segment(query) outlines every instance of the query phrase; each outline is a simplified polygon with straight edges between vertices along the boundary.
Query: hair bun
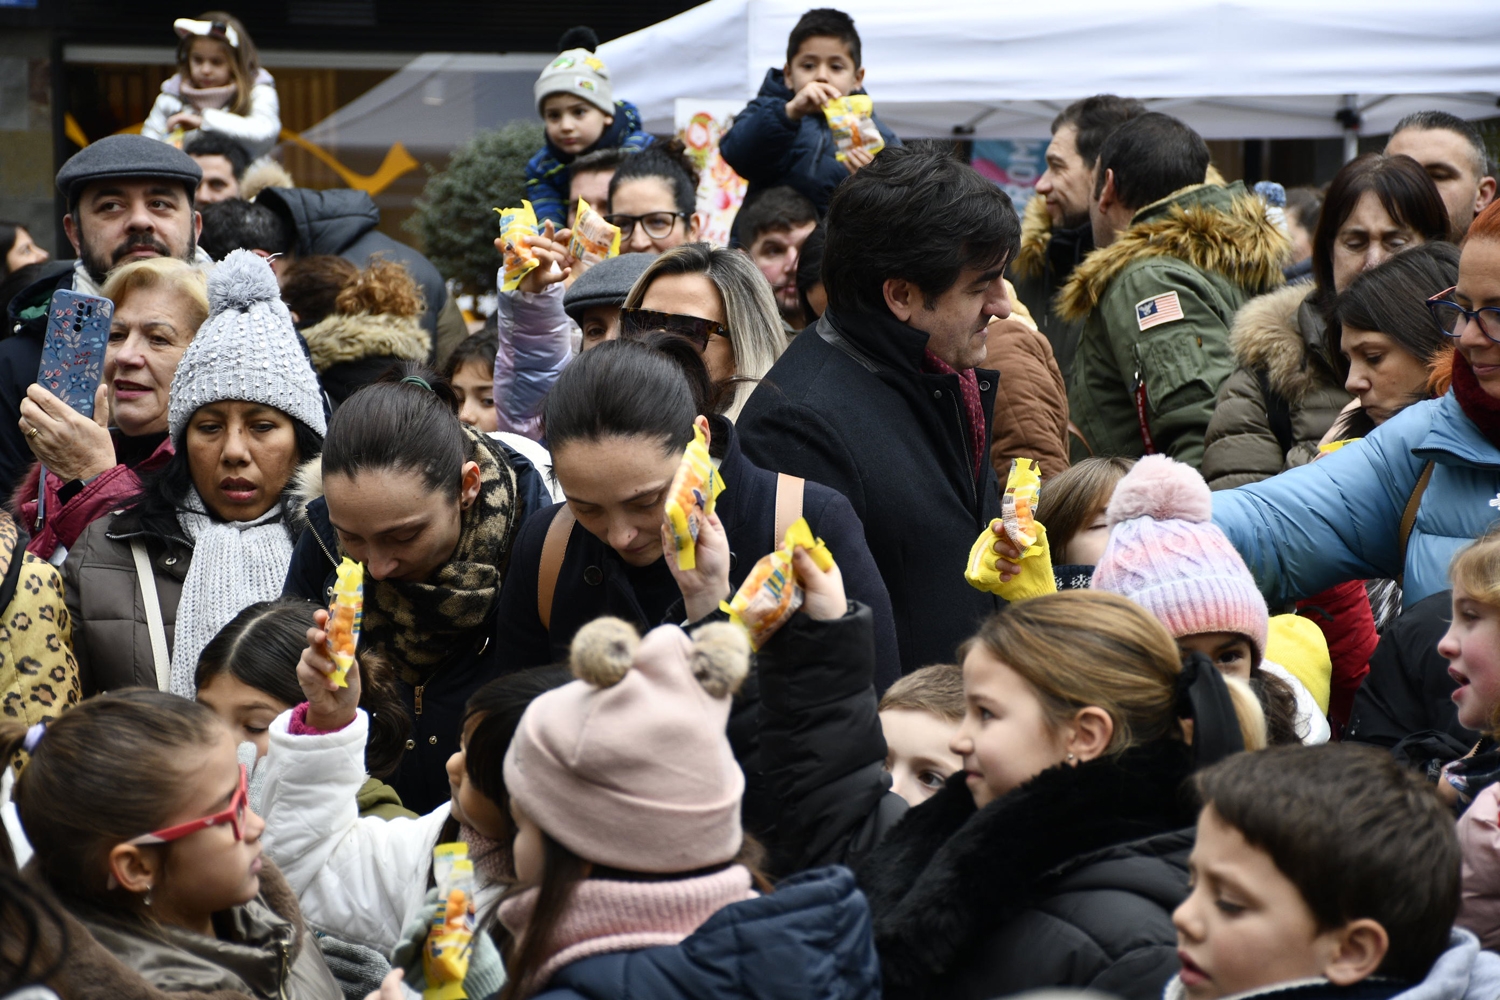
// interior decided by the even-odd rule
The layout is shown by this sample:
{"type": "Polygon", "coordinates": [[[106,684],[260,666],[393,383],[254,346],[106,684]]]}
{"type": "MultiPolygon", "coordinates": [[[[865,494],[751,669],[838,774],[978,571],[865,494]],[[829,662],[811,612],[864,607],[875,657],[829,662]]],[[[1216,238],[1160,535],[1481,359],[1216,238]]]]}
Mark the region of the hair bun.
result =
{"type": "Polygon", "coordinates": [[[723,698],[738,691],[749,670],[750,646],[744,629],[728,622],[714,622],[705,625],[693,632],[692,666],[694,675],[706,692],[716,698],[723,698]]]}
{"type": "Polygon", "coordinates": [[[270,262],[249,250],[237,249],[232,252],[209,273],[207,287],[211,316],[230,310],[244,311],[257,302],[280,302],[280,288],[270,262]]]}
{"type": "Polygon", "coordinates": [[[632,625],[618,618],[602,617],[586,624],[575,634],[570,647],[570,666],[575,677],[599,688],[608,688],[620,682],[628,673],[641,639],[632,625]]]}
{"type": "Polygon", "coordinates": [[[1106,517],[1110,527],[1122,522],[1144,517],[1160,520],[1181,520],[1197,523],[1209,522],[1212,515],[1211,492],[1201,475],[1193,468],[1163,455],[1150,455],[1143,458],[1120,480],[1108,505],[1106,517]]]}

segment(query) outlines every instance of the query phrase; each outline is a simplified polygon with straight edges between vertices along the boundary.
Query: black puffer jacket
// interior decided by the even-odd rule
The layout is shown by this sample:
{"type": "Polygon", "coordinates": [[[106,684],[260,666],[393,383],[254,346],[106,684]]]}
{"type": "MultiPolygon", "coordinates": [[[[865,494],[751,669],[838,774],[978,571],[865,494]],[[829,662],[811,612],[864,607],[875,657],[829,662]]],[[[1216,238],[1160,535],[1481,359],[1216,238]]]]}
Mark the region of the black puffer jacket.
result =
{"type": "Polygon", "coordinates": [[[1175,740],[1165,740],[1076,766],[1056,766],[978,811],[960,773],[929,801],[910,811],[860,868],[859,879],[872,905],[887,999],[982,1000],[1042,987],[1091,988],[1129,1000],[1156,1000],[1178,967],[1171,913],[1188,895],[1186,861],[1192,846],[1196,809],[1182,789],[1194,766],[1191,748],[1175,740]]]}

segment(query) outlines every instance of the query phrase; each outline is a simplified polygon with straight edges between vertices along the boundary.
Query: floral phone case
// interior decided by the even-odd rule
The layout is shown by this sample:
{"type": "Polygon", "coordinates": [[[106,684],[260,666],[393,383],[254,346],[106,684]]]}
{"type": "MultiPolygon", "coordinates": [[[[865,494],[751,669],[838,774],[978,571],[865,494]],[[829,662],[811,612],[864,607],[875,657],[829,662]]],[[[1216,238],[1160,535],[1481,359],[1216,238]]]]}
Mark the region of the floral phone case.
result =
{"type": "Polygon", "coordinates": [[[57,290],[51,299],[48,321],[37,382],[82,415],[92,418],[96,391],[102,377],[105,352],[112,320],[113,303],[109,299],[70,290],[57,290]]]}

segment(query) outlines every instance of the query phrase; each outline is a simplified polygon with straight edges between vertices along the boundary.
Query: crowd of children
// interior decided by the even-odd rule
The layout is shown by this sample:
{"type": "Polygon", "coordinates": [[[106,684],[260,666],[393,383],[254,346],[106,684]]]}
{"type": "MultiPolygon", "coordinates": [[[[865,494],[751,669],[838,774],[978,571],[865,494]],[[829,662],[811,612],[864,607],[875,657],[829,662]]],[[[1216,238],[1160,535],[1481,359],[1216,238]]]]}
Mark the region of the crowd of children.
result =
{"type": "MultiPolygon", "coordinates": [[[[196,334],[147,340],[170,384],[170,416],[140,434],[162,460],[71,546],[48,536],[74,592],[64,605],[39,598],[63,587],[10,518],[0,677],[30,677],[0,704],[0,997],[12,1000],[531,1000],[822,998],[829,1000],[986,1000],[1053,988],[1124,1000],[1498,1000],[1500,969],[1500,527],[1467,542],[1450,564],[1451,616],[1413,642],[1444,661],[1456,717],[1445,732],[1401,731],[1396,751],[1361,745],[1349,712],[1370,658],[1328,641],[1310,614],[1274,614],[1198,470],[1164,455],[1084,458],[1041,482],[1020,459],[1002,510],[975,542],[976,586],[1006,599],[941,664],[902,663],[892,597],[851,499],[826,485],[759,467],[742,451],[738,415],[794,336],[841,340],[830,324],[788,331],[823,314],[823,218],[838,186],[899,141],[864,104],[861,40],[849,15],[826,7],[802,15],[759,93],[721,140],[724,159],[749,183],[744,252],[701,244],[696,172],[678,143],[655,141],[615,87],[591,30],[569,31],[533,88],[546,142],[526,166],[529,269],[502,293],[493,326],[442,349],[423,322],[425,295],[402,263],[310,254],[269,267],[245,247],[190,285],[196,334]],[[78,602],[89,545],[110,549],[113,575],[78,602]],[[614,227],[619,254],[589,256],[575,234],[590,224],[614,227]],[[264,495],[258,514],[238,521],[202,497],[264,495]],[[838,115],[864,113],[870,144],[837,141],[838,115]],[[125,603],[106,634],[90,619],[103,591],[125,603]],[[101,683],[103,659],[158,686],[101,683]],[[162,603],[155,579],[185,593],[162,603]]],[[[1412,291],[1477,266],[1447,246],[1406,253],[1354,280],[1336,304],[1361,401],[1326,444],[1347,447],[1429,391],[1442,339],[1383,326],[1388,292],[1419,322],[1412,291]]],[[[214,10],[176,23],[179,59],[142,132],[171,145],[216,132],[262,157],[280,137],[276,89],[241,21],[214,10]]],[[[989,452],[978,380],[927,351],[923,377],[962,377],[980,502],[989,452]]],[[[127,264],[103,290],[165,296],[187,264],[127,264]]],[[[119,323],[118,341],[167,325],[160,319],[119,323]]]]}

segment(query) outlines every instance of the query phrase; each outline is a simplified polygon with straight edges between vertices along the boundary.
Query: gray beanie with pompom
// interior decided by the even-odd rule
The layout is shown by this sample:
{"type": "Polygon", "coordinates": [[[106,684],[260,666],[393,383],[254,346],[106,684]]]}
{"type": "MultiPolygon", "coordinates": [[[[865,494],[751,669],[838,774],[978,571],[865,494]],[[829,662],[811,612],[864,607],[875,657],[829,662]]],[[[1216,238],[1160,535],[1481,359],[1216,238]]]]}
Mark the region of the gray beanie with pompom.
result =
{"type": "Polygon", "coordinates": [[[192,415],[204,405],[229,400],[262,403],[295,418],[322,437],[327,431],[320,386],[288,311],[280,298],[278,281],[267,260],[247,250],[235,250],[213,269],[208,279],[210,314],[180,359],[170,388],[169,431],[178,442],[192,415]]]}

